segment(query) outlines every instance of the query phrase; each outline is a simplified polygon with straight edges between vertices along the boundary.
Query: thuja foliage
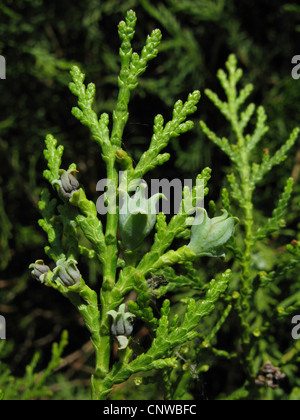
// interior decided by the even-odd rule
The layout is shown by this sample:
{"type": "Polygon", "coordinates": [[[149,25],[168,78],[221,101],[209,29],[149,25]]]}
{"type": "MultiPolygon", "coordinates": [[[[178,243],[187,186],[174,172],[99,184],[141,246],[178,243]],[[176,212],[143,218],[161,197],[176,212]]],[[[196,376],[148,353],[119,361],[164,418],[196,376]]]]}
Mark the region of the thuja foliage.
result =
{"type": "Polygon", "coordinates": [[[0,350],[1,361],[0,364],[0,400],[31,400],[40,398],[52,397],[53,393],[48,388],[48,384],[46,385],[55,370],[60,365],[62,354],[68,342],[68,334],[65,330],[62,335],[59,343],[53,343],[52,348],[51,357],[49,362],[45,369],[41,372],[36,372],[38,363],[41,357],[41,351],[36,351],[30,363],[26,367],[26,371],[23,377],[17,378],[13,376],[8,365],[6,365],[4,361],[8,354],[10,346],[4,346],[4,341],[1,341],[0,350]]]}
{"type": "Polygon", "coordinates": [[[232,235],[237,219],[229,216],[225,210],[222,216],[210,218],[205,210],[196,205],[208,193],[207,183],[210,177],[210,168],[205,169],[196,177],[205,186],[201,194],[197,188],[184,188],[180,211],[168,220],[165,214],[159,213],[156,217],[151,211],[150,201],[156,201],[163,196],[151,197],[148,201],[143,195],[142,186],[137,187],[134,194],[128,189],[133,182],[136,186],[149,171],[169,160],[170,154],[162,152],[170,141],[193,128],[193,122],[187,118],[195,112],[200,96],[199,90],[191,93],[185,102],[178,100],[174,105],[172,118],[166,122],[161,114],[154,118],[153,135],[146,150],[135,165],[122,146],[122,136],[129,116],[128,107],[131,92],[138,86],[138,79],[145,71],[148,64],[157,54],[162,32],[155,30],[148,37],[140,54],[133,52],[131,44],[134,34],[136,15],[130,10],[119,25],[121,70],[118,81],[119,95],[112,117],[103,112],[99,117],[93,109],[95,87],[94,83],[84,84],[84,74],[75,65],[71,72],[70,90],[78,99],[78,105],[72,109],[72,114],[90,130],[92,137],[99,146],[103,163],[106,167],[108,182],[115,188],[106,194],[106,203],[109,210],[104,221],[98,214],[95,203],[89,200],[78,180],[80,176],[74,163],[65,169],[62,162],[63,148],[52,135],[47,135],[44,155],[48,163],[48,169],[43,172],[58,197],[52,198],[48,189],[43,190],[39,206],[43,217],[39,223],[48,236],[49,245],[44,249],[49,262],[40,259],[30,266],[33,276],[45,286],[54,289],[66,297],[79,311],[89,332],[95,353],[95,368],[91,383],[93,399],[106,399],[115,384],[123,383],[132,375],[147,371],[166,371],[179,368],[181,361],[177,354],[186,343],[196,339],[201,321],[214,310],[214,305],[224,293],[231,278],[229,269],[207,284],[203,284],[194,272],[193,265],[200,258],[206,256],[214,257],[224,255],[223,247],[232,235]],[[80,262],[82,258],[97,260],[101,265],[100,291],[93,290],[81,275],[80,262]],[[195,288],[195,297],[187,296],[184,301],[185,309],[183,315],[170,318],[171,303],[165,296],[170,291],[180,290],[184,286],[195,288]],[[140,320],[149,330],[151,342],[148,348],[133,345],[132,336],[135,320],[140,320]],[[136,203],[119,215],[119,202],[114,206],[115,197],[124,194],[136,203]],[[150,280],[158,270],[167,283],[163,288],[155,288],[150,280]],[[160,316],[155,316],[151,303],[158,295],[161,299],[160,316]],[[144,247],[144,241],[156,227],[152,245],[144,247]],[[118,361],[112,360],[112,348],[114,340],[118,346],[118,361]],[[80,243],[82,235],[88,240],[89,245],[80,243]],[[135,292],[136,299],[126,299],[131,292],[135,292]],[[177,275],[176,269],[180,265],[184,274],[177,275]],[[126,183],[124,176],[119,179],[119,170],[126,174],[126,183]],[[50,269],[51,261],[55,263],[54,269],[50,269]]]}
{"type": "Polygon", "coordinates": [[[299,343],[288,340],[289,345],[283,349],[281,340],[276,342],[277,331],[284,326],[288,331],[292,316],[299,308],[299,280],[297,274],[299,267],[299,243],[295,240],[286,246],[287,256],[277,264],[273,262],[272,269],[267,273],[267,259],[263,244],[268,244],[270,254],[276,254],[276,240],[273,246],[274,235],[286,226],[286,213],[292,194],[294,182],[292,178],[286,179],[284,188],[271,215],[262,219],[255,207],[257,188],[261,187],[267,174],[284,161],[298,139],[300,128],[295,128],[278,150],[271,154],[269,148],[258,148],[260,142],[264,141],[269,129],[265,109],[261,106],[257,108],[253,103],[245,105],[254,88],[251,83],[239,89],[238,85],[243,73],[237,66],[237,58],[231,54],[226,64],[226,71],[219,70],[218,77],[225,94],[225,101],[209,89],[205,91],[206,95],[226,119],[230,127],[230,137],[221,137],[209,128],[205,122],[201,121],[200,125],[207,138],[223,151],[229,158],[231,165],[227,178],[227,187],[222,190],[222,205],[230,213],[235,212],[240,220],[239,229],[228,244],[234,258],[233,280],[230,286],[231,302],[240,322],[240,335],[237,340],[241,350],[240,359],[243,371],[247,379],[244,386],[234,396],[234,400],[246,396],[259,398],[259,386],[264,397],[275,398],[283,395],[283,391],[274,392],[279,386],[279,380],[284,378],[286,373],[296,394],[299,386],[297,378],[292,381],[292,373],[298,375],[299,343]],[[269,382],[265,377],[269,374],[269,382]],[[292,276],[292,282],[287,281],[292,276]]]}
{"type": "MultiPolygon", "coordinates": [[[[286,350],[274,338],[276,331],[299,307],[298,291],[293,276],[299,267],[299,245],[297,241],[287,246],[287,252],[268,271],[264,259],[265,242],[272,240],[285,224],[285,216],[292,193],[293,179],[287,179],[284,189],[271,215],[264,220],[256,209],[255,193],[271,170],[282,163],[298,138],[299,128],[295,129],[285,143],[272,155],[266,147],[260,155],[259,145],[268,133],[266,112],[263,107],[256,108],[254,104],[245,105],[253,89],[252,84],[238,90],[242,73],[233,54],[226,63],[227,73],[221,69],[218,74],[226,99],[222,99],[208,89],[205,93],[229,123],[230,137],[221,137],[201,120],[200,127],[209,140],[226,154],[231,164],[227,178],[228,185],[222,189],[220,212],[213,201],[206,210],[197,205],[207,195],[211,169],[206,167],[196,178],[204,187],[200,194],[197,188],[184,188],[180,211],[171,217],[150,212],[154,205],[165,198],[161,193],[148,199],[140,180],[171,158],[165,150],[172,140],[193,129],[194,123],[188,118],[196,112],[200,91],[193,91],[184,102],[179,100],[174,104],[172,116],[167,122],[160,113],[154,118],[153,133],[146,149],[137,162],[132,159],[123,142],[124,129],[128,121],[130,97],[150,61],[156,57],[162,33],[155,29],[148,37],[140,53],[133,52],[132,45],[136,22],[135,13],[130,10],[119,25],[121,70],[118,79],[119,95],[111,117],[105,112],[98,116],[94,109],[96,89],[94,83],[84,84],[85,76],[77,66],[72,67],[70,89],[77,98],[77,105],[72,110],[73,116],[85,126],[98,146],[109,187],[105,195],[106,216],[99,216],[95,203],[87,198],[75,162],[65,168],[63,161],[63,148],[52,135],[47,135],[44,155],[49,166],[43,175],[53,189],[43,189],[39,203],[42,219],[38,222],[49,238],[44,257],[31,264],[32,276],[42,284],[65,296],[81,314],[94,348],[95,362],[91,383],[92,399],[107,399],[118,385],[134,377],[134,387],[154,383],[160,386],[163,399],[193,399],[192,388],[194,383],[214,366],[225,361],[242,373],[234,393],[218,397],[233,400],[271,396],[284,398],[279,387],[280,380],[297,372],[300,348],[297,342],[286,350]],[[97,288],[92,288],[84,277],[84,260],[94,261],[100,265],[97,288]],[[237,326],[234,332],[233,349],[220,349],[218,338],[228,327],[229,317],[237,326]],[[232,268],[213,274],[214,279],[209,278],[210,261],[227,255],[232,268]],[[137,326],[145,326],[148,342],[140,342],[134,338],[137,326]],[[280,303],[280,291],[283,283],[290,288],[280,303]],[[207,272],[202,271],[207,263],[207,272]]],[[[293,388],[290,399],[298,395],[300,384],[297,377],[289,383],[293,388]]]]}

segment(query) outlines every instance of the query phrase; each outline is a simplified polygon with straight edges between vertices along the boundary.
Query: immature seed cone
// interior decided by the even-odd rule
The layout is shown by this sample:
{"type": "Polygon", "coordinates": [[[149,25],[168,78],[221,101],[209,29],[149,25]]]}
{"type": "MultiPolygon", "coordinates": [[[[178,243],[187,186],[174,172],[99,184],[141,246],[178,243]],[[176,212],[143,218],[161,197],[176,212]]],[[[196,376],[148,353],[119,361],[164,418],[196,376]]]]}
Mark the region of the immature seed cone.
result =
{"type": "Polygon", "coordinates": [[[145,194],[147,187],[143,182],[137,189],[134,195],[130,197],[127,192],[121,191],[120,192],[123,202],[120,208],[119,217],[121,238],[123,244],[126,249],[133,251],[140,247],[145,239],[153,229],[156,222],[156,214],[155,207],[157,202],[162,198],[167,199],[163,194],[156,194],[147,199],[145,194]]]}
{"type": "Polygon", "coordinates": [[[79,190],[80,186],[79,182],[78,181],[73,174],[79,172],[76,170],[72,169],[67,171],[63,170],[60,171],[60,178],[59,180],[55,180],[52,184],[58,184],[60,189],[61,194],[62,194],[64,198],[70,199],[73,193],[74,192],[79,190]]]}
{"type": "Polygon", "coordinates": [[[227,211],[223,210],[223,215],[212,219],[209,218],[205,209],[198,208],[194,223],[191,230],[191,240],[188,247],[198,256],[220,257],[225,255],[224,252],[223,247],[233,234],[233,231],[238,219],[233,217],[228,217],[227,211]]]}
{"type": "Polygon", "coordinates": [[[80,282],[81,276],[80,272],[76,266],[77,262],[75,260],[71,259],[67,260],[63,259],[62,259],[57,261],[57,265],[53,272],[54,276],[54,279],[57,279],[60,283],[66,287],[69,287],[74,285],[80,282]]]}
{"type": "Polygon", "coordinates": [[[118,343],[118,347],[120,350],[126,348],[129,342],[128,338],[132,333],[133,329],[132,320],[135,315],[129,312],[125,312],[125,304],[121,304],[117,312],[113,310],[107,312],[107,316],[108,315],[112,316],[113,320],[111,328],[111,332],[116,339],[118,343]]]}
{"type": "Polygon", "coordinates": [[[31,272],[32,277],[38,281],[39,281],[42,283],[43,283],[45,275],[46,274],[47,274],[50,269],[47,265],[45,265],[43,260],[37,260],[37,261],[29,266],[29,268],[33,268],[33,270],[31,272]]]}

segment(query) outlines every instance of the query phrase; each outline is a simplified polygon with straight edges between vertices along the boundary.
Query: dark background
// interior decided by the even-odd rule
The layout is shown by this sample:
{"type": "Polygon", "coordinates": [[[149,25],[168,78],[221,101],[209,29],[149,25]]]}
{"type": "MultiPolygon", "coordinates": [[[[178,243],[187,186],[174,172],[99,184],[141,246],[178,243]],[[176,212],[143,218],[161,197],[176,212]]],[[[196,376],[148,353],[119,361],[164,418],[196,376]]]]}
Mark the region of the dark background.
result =
{"type": "MultiPolygon", "coordinates": [[[[202,97],[198,110],[194,117],[195,129],[168,147],[174,158],[165,166],[156,170],[155,177],[180,177],[193,178],[207,165],[213,169],[209,199],[218,200],[228,165],[226,157],[201,134],[198,122],[201,118],[217,132],[228,135],[228,127],[204,95],[204,89],[209,88],[222,95],[215,72],[223,66],[229,54],[235,53],[244,72],[243,83],[252,82],[255,87],[251,100],[258,105],[263,104],[269,117],[270,131],[259,147],[274,150],[282,144],[299,121],[300,81],[291,79],[292,57],[299,54],[300,6],[285,1],[215,0],[179,0],[150,2],[144,0],[108,1],[87,0],[82,1],[0,0],[0,52],[7,60],[7,79],[0,81],[0,312],[6,318],[9,351],[2,353],[14,376],[22,376],[36,349],[42,350],[40,370],[48,361],[52,342],[58,340],[63,328],[69,331],[70,339],[65,355],[79,351],[78,358],[66,364],[58,386],[52,385],[62,399],[74,394],[79,398],[85,398],[90,371],[91,348],[83,347],[89,337],[74,309],[67,304],[64,298],[53,291],[44,288],[30,278],[29,264],[44,256],[45,236],[37,223],[39,217],[38,202],[41,189],[47,185],[42,174],[46,163],[43,157],[44,139],[47,133],[52,133],[65,148],[64,167],[75,161],[80,171],[80,182],[85,186],[88,196],[95,201],[97,197],[95,185],[105,172],[97,145],[92,142],[88,131],[69,112],[77,102],[68,89],[70,67],[76,62],[86,74],[86,82],[95,82],[97,89],[96,111],[112,113],[118,93],[117,78],[119,69],[117,25],[129,8],[135,9],[138,20],[133,45],[136,52],[141,49],[148,33],[156,27],[162,30],[163,38],[159,55],[150,65],[133,95],[130,105],[130,118],[124,134],[124,147],[136,161],[147,146],[151,136],[154,117],[158,112],[169,118],[174,102],[178,99],[185,99],[190,91],[201,89],[202,97]]],[[[269,176],[255,199],[258,207],[267,215],[283,187],[285,178],[292,174],[297,149],[293,150],[286,163],[269,176]]],[[[84,268],[92,285],[97,282],[97,267],[92,265],[84,268]]],[[[296,228],[298,215],[295,204],[289,217],[292,229],[296,228]]],[[[210,383],[203,385],[203,395],[217,392],[210,383]]],[[[300,188],[296,182],[294,203],[299,196],[300,188]]],[[[217,370],[216,375],[222,378],[225,373],[217,370]]]]}

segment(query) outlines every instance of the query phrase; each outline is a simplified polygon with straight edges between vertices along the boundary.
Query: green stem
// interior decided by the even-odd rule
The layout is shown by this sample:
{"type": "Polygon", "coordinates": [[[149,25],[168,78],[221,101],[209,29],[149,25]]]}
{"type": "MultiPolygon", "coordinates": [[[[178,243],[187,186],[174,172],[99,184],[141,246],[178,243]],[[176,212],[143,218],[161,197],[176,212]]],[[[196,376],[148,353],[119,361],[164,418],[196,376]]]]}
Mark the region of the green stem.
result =
{"type": "Polygon", "coordinates": [[[130,98],[130,88],[126,85],[120,88],[117,105],[115,110],[113,113],[113,126],[111,138],[111,143],[116,146],[121,147],[122,141],[122,135],[129,116],[128,109],[128,105],[130,98]]]}
{"type": "Polygon", "coordinates": [[[243,265],[243,280],[245,292],[247,292],[250,287],[250,276],[251,256],[253,244],[253,212],[252,195],[253,191],[251,185],[251,167],[246,147],[246,141],[242,131],[238,122],[237,112],[232,119],[232,125],[238,140],[238,147],[240,151],[240,164],[237,168],[240,176],[243,199],[242,207],[244,212],[245,236],[245,249],[243,265]]]}
{"type": "MultiPolygon", "coordinates": [[[[99,355],[100,377],[93,380],[93,387],[94,391],[93,396],[94,399],[105,399],[109,391],[105,383],[105,378],[108,374],[110,369],[111,339],[110,327],[111,319],[106,313],[112,309],[115,309],[114,290],[116,284],[116,280],[118,253],[117,234],[118,228],[118,207],[117,205],[115,214],[108,213],[107,217],[105,237],[106,247],[106,254],[103,260],[103,284],[100,292],[101,312],[99,355]]],[[[117,105],[113,115],[113,125],[111,139],[111,148],[109,156],[106,157],[107,171],[107,178],[113,182],[117,192],[119,183],[119,174],[116,165],[116,152],[121,145],[123,133],[128,117],[128,105],[130,97],[130,89],[126,86],[120,89],[117,105]]]]}
{"type": "MultiPolygon", "coordinates": [[[[103,283],[100,293],[101,311],[100,338],[98,356],[98,365],[100,368],[98,378],[94,378],[93,383],[93,387],[94,391],[93,396],[94,399],[102,399],[105,390],[103,388],[103,381],[109,372],[110,364],[111,344],[110,323],[110,319],[107,313],[112,307],[112,291],[115,285],[116,278],[118,251],[117,242],[118,216],[118,208],[115,214],[107,213],[107,221],[105,237],[106,247],[106,252],[105,259],[103,259],[103,283]]],[[[107,162],[107,170],[108,178],[114,182],[117,189],[118,183],[118,173],[115,167],[115,154],[112,153],[109,160],[107,162]]]]}
{"type": "MultiPolygon", "coordinates": [[[[242,339],[244,350],[244,355],[249,354],[250,348],[249,316],[250,312],[250,301],[253,295],[251,281],[251,257],[254,243],[253,238],[253,205],[252,201],[253,195],[253,189],[251,185],[251,167],[247,150],[245,137],[238,121],[237,111],[233,112],[232,125],[237,138],[237,142],[240,153],[240,163],[237,168],[240,177],[241,185],[241,189],[243,197],[243,203],[240,204],[244,213],[245,238],[244,243],[245,244],[244,255],[242,263],[242,278],[241,299],[239,300],[240,312],[239,310],[243,331],[242,339]]],[[[250,376],[252,372],[252,361],[247,357],[245,365],[250,376]]]]}

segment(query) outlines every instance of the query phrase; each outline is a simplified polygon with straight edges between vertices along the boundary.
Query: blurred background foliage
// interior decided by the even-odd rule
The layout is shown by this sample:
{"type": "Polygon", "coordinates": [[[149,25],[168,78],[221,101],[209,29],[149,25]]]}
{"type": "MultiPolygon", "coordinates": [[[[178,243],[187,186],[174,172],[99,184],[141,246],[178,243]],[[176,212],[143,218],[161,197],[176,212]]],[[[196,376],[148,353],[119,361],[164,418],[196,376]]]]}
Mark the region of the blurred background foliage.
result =
{"type": "MultiPolygon", "coordinates": [[[[38,202],[41,189],[45,184],[42,175],[45,165],[43,157],[44,139],[47,133],[53,134],[65,148],[66,165],[76,162],[80,171],[80,182],[85,186],[90,199],[97,199],[95,184],[104,174],[97,146],[87,136],[87,131],[69,114],[75,99],[68,90],[69,70],[75,62],[86,74],[86,80],[95,82],[97,89],[96,111],[112,112],[118,95],[117,80],[119,68],[117,25],[130,7],[137,12],[138,22],[135,43],[136,49],[142,46],[146,35],[157,26],[162,30],[163,38],[158,58],[151,63],[130,103],[130,118],[124,137],[124,146],[136,160],[151,137],[154,116],[158,113],[169,116],[171,107],[177,99],[184,99],[192,90],[209,88],[220,94],[216,73],[231,52],[235,54],[244,70],[244,83],[253,83],[255,87],[252,101],[265,107],[269,118],[270,130],[260,147],[272,151],[280,146],[300,120],[300,83],[291,78],[292,56],[299,54],[300,6],[283,0],[226,0],[168,0],[152,2],[148,0],[86,0],[82,1],[0,0],[0,54],[6,57],[7,77],[0,84],[0,311],[7,319],[7,343],[0,348],[1,360],[6,361],[12,375],[22,376],[36,349],[43,350],[36,369],[43,370],[51,358],[51,346],[66,328],[69,332],[69,343],[65,351],[66,356],[57,374],[59,380],[49,379],[49,389],[54,391],[55,398],[87,398],[92,350],[80,319],[72,308],[65,304],[64,298],[43,288],[31,280],[27,265],[42,256],[46,239],[37,223],[39,217],[38,202]]],[[[218,201],[229,163],[220,151],[206,140],[197,123],[193,132],[173,142],[169,149],[174,158],[168,165],[155,171],[156,178],[192,178],[207,165],[213,169],[209,198],[218,201]]],[[[280,247],[297,236],[300,190],[299,181],[300,155],[295,148],[287,161],[272,174],[257,196],[258,218],[268,216],[288,176],[294,176],[296,185],[287,226],[280,238],[274,237],[279,259],[289,258],[281,256],[280,247]]],[[[197,379],[197,397],[215,398],[221,390],[215,383],[224,384],[223,391],[233,389],[240,378],[226,362],[203,380],[197,379]],[[222,379],[231,370],[228,380],[222,379]]],[[[204,120],[217,132],[228,134],[226,124],[204,95],[194,121],[204,120]]],[[[256,263],[265,266],[259,269],[273,269],[275,261],[268,245],[262,244],[256,263]]],[[[136,393],[137,398],[160,397],[152,386],[141,394],[136,393]]],[[[92,265],[86,268],[91,283],[96,283],[98,269],[92,265]]],[[[212,261],[201,274],[206,278],[214,274],[217,264],[212,261]]],[[[117,397],[123,391],[116,389],[117,397]]],[[[123,394],[131,388],[129,384],[123,394]]]]}

